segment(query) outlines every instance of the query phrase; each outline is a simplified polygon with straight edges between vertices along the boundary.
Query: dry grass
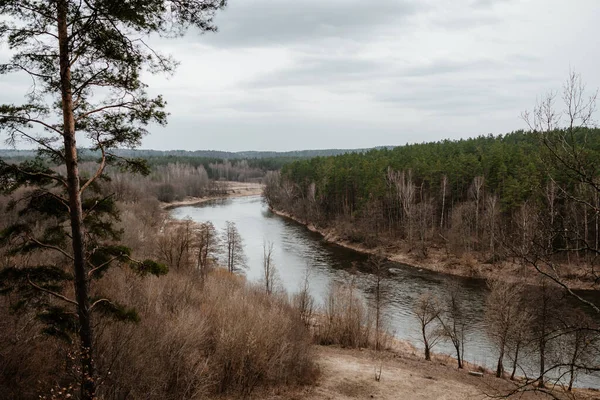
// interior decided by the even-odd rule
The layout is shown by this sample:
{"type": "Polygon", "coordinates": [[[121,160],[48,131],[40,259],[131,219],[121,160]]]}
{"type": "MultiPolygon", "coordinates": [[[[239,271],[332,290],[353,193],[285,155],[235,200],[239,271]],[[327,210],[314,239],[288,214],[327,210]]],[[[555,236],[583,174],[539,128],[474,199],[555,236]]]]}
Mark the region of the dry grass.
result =
{"type": "Polygon", "coordinates": [[[132,283],[135,277],[114,275],[107,280],[113,291],[113,296],[121,295],[129,304],[134,303],[141,312],[142,322],[137,325],[108,324],[104,326],[100,344],[100,370],[107,372],[101,391],[106,398],[183,399],[207,398],[216,394],[233,393],[248,395],[257,387],[311,383],[316,377],[310,346],[310,337],[297,315],[284,298],[268,296],[261,290],[248,285],[240,278],[218,270],[211,275],[202,290],[199,281],[190,274],[174,273],[164,278],[132,283]]]}
{"type": "MultiPolygon", "coordinates": [[[[313,339],[316,344],[323,345],[337,345],[348,348],[375,348],[377,341],[373,313],[366,305],[363,298],[359,294],[351,281],[344,284],[333,283],[330,287],[325,306],[313,319],[312,329],[313,339]]],[[[382,326],[379,333],[379,343],[382,348],[387,348],[391,345],[392,337],[382,326]]]]}
{"type": "MultiPolygon", "coordinates": [[[[102,400],[123,399],[194,399],[213,398],[217,395],[246,396],[254,390],[314,383],[318,373],[313,360],[311,335],[297,312],[284,295],[266,295],[262,287],[254,287],[241,278],[218,269],[203,283],[194,267],[192,252],[186,251],[179,267],[172,265],[171,272],[163,277],[139,277],[126,267],[112,269],[93,287],[93,295],[104,297],[136,309],[141,319],[139,323],[120,323],[95,315],[94,320],[96,341],[95,354],[99,383],[98,394],[102,400]]],[[[40,334],[41,326],[33,313],[11,315],[10,307],[17,299],[0,296],[0,399],[66,398],[62,388],[76,385],[78,378],[76,346],[40,334]]],[[[148,199],[129,203],[121,203],[122,217],[119,227],[124,229],[123,243],[133,249],[135,258],[142,259],[157,256],[159,233],[166,223],[157,201],[148,199]]],[[[11,264],[21,261],[12,257],[11,264]]],[[[9,259],[0,258],[7,266],[9,259]]]]}
{"type": "Polygon", "coordinates": [[[10,314],[8,310],[10,305],[8,299],[0,297],[0,399],[11,399],[15,400],[28,399],[37,399],[39,393],[50,393],[51,389],[69,381],[66,371],[67,350],[64,345],[53,340],[39,335],[40,325],[32,314],[27,314],[18,316],[10,314]]]}
{"type": "MultiPolygon", "coordinates": [[[[96,318],[96,364],[100,373],[99,397],[105,399],[202,399],[224,394],[247,396],[257,388],[304,385],[313,383],[319,374],[313,360],[311,336],[297,313],[284,296],[267,296],[263,289],[246,283],[244,279],[219,270],[211,274],[203,287],[191,272],[173,272],[165,277],[142,279],[127,270],[114,270],[107,275],[98,290],[115,300],[136,307],[142,320],[136,324],[127,324],[96,318]]],[[[77,381],[76,366],[72,360],[73,347],[66,343],[39,335],[40,326],[32,315],[10,316],[6,304],[1,304],[0,320],[0,395],[2,399],[37,399],[38,395],[59,399],[58,388],[66,387],[77,381]]]]}

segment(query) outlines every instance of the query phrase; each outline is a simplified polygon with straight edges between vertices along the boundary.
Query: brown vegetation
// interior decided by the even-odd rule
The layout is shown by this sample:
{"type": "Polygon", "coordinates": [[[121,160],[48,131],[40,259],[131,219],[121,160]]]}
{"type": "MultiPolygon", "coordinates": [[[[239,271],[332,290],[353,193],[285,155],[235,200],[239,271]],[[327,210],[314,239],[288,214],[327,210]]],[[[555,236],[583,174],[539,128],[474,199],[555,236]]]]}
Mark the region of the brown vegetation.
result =
{"type": "MultiPolygon", "coordinates": [[[[218,271],[210,275],[203,290],[197,274],[177,270],[162,278],[153,278],[141,285],[136,276],[125,270],[115,270],[103,282],[105,292],[138,308],[141,321],[136,324],[125,324],[104,320],[97,321],[97,336],[98,356],[96,361],[100,374],[99,396],[105,399],[192,399],[205,398],[218,393],[250,394],[257,386],[275,386],[312,383],[316,375],[309,335],[297,314],[283,297],[268,296],[260,289],[246,284],[242,278],[218,271]]],[[[75,350],[72,345],[38,335],[38,323],[27,316],[19,317],[8,315],[6,304],[2,304],[0,330],[4,339],[0,344],[0,398],[31,399],[73,384],[76,373],[71,356],[75,350]]]]}
{"type": "Polygon", "coordinates": [[[141,290],[132,293],[130,283],[118,276],[110,283],[117,294],[125,296],[141,310],[141,322],[136,325],[110,324],[104,327],[100,349],[100,369],[110,372],[101,390],[107,398],[123,398],[190,399],[203,398],[219,393],[236,393],[248,395],[259,385],[276,386],[311,383],[317,374],[313,364],[310,337],[297,315],[284,298],[267,296],[258,288],[246,284],[242,278],[217,270],[209,276],[203,289],[196,274],[176,272],[162,279],[154,279],[141,290]]]}
{"type": "MultiPolygon", "coordinates": [[[[222,247],[217,240],[217,233],[210,223],[196,224],[189,221],[178,222],[170,220],[151,196],[117,203],[121,216],[117,227],[123,230],[122,243],[133,249],[135,257],[153,257],[168,265],[170,273],[163,277],[142,278],[126,267],[110,270],[94,288],[94,292],[110,298],[116,304],[126,304],[137,311],[137,323],[124,323],[98,315],[94,318],[98,396],[104,399],[191,399],[210,398],[218,394],[248,395],[258,387],[262,388],[313,383],[318,374],[313,360],[312,339],[300,315],[284,294],[267,295],[262,287],[249,284],[242,278],[218,268],[217,255],[222,247]]],[[[0,335],[4,340],[0,340],[0,398],[20,399],[47,398],[58,399],[77,395],[79,375],[77,345],[69,340],[63,340],[40,333],[44,326],[34,312],[12,313],[19,304],[16,296],[0,297],[0,335]]],[[[6,253],[3,248],[0,268],[20,262],[31,263],[39,262],[34,254],[26,258],[6,253]]],[[[0,223],[0,229],[11,223],[15,216],[9,213],[0,223]]],[[[5,203],[10,199],[2,197],[0,202],[5,203]]]]}

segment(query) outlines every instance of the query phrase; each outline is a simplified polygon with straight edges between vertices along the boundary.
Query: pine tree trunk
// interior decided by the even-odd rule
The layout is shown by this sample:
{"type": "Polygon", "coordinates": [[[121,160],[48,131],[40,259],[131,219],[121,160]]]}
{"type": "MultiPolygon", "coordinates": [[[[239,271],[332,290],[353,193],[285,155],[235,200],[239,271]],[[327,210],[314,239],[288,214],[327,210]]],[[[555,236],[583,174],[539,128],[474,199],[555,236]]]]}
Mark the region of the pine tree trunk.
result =
{"type": "Polygon", "coordinates": [[[70,213],[73,255],[73,264],[75,279],[75,289],[79,322],[79,334],[81,349],[82,382],[81,389],[81,400],[94,400],[96,387],[93,359],[93,336],[90,315],[89,293],[84,250],[83,217],[78,166],[72,93],[67,21],[68,5],[67,0],[58,0],[57,7],[61,88],[64,131],[64,143],[70,213]]]}

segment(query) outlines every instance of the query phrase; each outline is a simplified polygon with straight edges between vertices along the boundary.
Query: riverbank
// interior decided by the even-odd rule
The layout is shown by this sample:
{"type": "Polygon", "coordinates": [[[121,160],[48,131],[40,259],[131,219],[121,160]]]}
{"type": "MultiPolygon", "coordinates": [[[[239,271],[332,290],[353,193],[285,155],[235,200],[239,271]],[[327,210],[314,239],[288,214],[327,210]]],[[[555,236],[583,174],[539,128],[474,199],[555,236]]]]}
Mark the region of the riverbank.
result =
{"type": "Polygon", "coordinates": [[[263,189],[263,185],[259,183],[250,183],[226,181],[224,182],[219,182],[221,186],[217,194],[205,196],[206,197],[189,197],[182,200],[169,203],[161,203],[161,208],[166,210],[184,206],[192,206],[209,201],[230,198],[252,196],[257,196],[262,194],[263,189]]]}
{"type": "MultiPolygon", "coordinates": [[[[250,281],[259,281],[263,271],[263,251],[264,237],[273,241],[276,252],[276,263],[286,266],[279,269],[282,287],[290,293],[296,293],[298,289],[298,277],[302,277],[306,272],[307,260],[313,260],[312,265],[310,292],[317,300],[318,304],[323,304],[327,297],[329,283],[338,275],[339,270],[347,267],[354,261],[361,262],[365,259],[354,252],[328,245],[316,235],[311,234],[300,224],[288,222],[265,211],[265,206],[259,197],[241,197],[230,201],[210,203],[203,207],[186,207],[173,210],[170,214],[177,219],[189,219],[200,222],[210,220],[218,227],[224,226],[226,221],[235,221],[240,232],[245,241],[245,248],[250,260],[246,274],[250,281]]],[[[410,299],[415,299],[424,291],[433,291],[441,295],[445,292],[448,276],[425,273],[412,273],[406,269],[401,270],[390,281],[391,288],[402,295],[389,300],[394,312],[390,316],[388,328],[404,343],[408,342],[417,344],[415,319],[411,312],[414,303],[410,299]]],[[[469,307],[465,312],[473,330],[469,337],[468,358],[488,367],[494,367],[492,348],[483,328],[481,311],[485,303],[485,283],[477,281],[457,280],[457,282],[469,297],[469,307]]],[[[355,283],[359,293],[366,293],[372,282],[366,274],[357,274],[355,283]]],[[[405,352],[419,360],[423,358],[422,351],[409,348],[405,350],[394,348],[400,358],[406,358],[405,352]]],[[[441,353],[453,354],[453,349],[441,343],[438,349],[441,353]]],[[[457,362],[449,358],[445,363],[448,368],[454,370],[457,362]]],[[[292,396],[281,398],[311,398],[310,395],[292,396]]],[[[596,386],[595,382],[586,380],[584,385],[596,386]]],[[[434,364],[444,362],[436,356],[434,364]]],[[[468,368],[478,370],[477,366],[468,368]]]]}
{"type": "MultiPolygon", "coordinates": [[[[296,388],[276,388],[269,391],[257,392],[251,398],[272,400],[299,399],[334,400],[367,399],[393,400],[398,399],[431,400],[429,399],[462,400],[466,399],[481,400],[505,394],[515,389],[515,382],[497,378],[491,374],[486,373],[481,377],[469,375],[469,369],[458,370],[453,364],[454,360],[450,359],[435,358],[431,361],[426,361],[419,355],[415,355],[390,351],[377,352],[370,350],[345,349],[332,346],[314,346],[315,358],[321,374],[316,385],[296,388]],[[381,372],[379,382],[374,378],[379,371],[381,372]]],[[[552,394],[558,399],[572,399],[589,400],[598,398],[598,392],[590,390],[577,390],[567,395],[557,388],[552,394]]],[[[518,399],[529,400],[549,398],[542,393],[528,392],[517,395],[518,399]]]]}
{"type": "MultiPolygon", "coordinates": [[[[371,248],[359,243],[344,240],[334,228],[322,228],[303,221],[299,218],[286,212],[270,208],[271,212],[282,217],[290,219],[304,226],[311,231],[322,236],[325,241],[363,254],[370,255],[380,254],[390,261],[407,265],[413,267],[456,276],[481,279],[485,279],[491,276],[499,276],[508,281],[517,281],[535,285],[539,284],[540,273],[531,266],[511,261],[488,263],[478,260],[469,252],[460,257],[450,254],[445,249],[429,247],[426,256],[403,250],[400,245],[380,246],[371,248]]],[[[562,279],[571,289],[582,290],[598,290],[598,286],[594,286],[594,280],[590,278],[588,271],[583,268],[571,267],[562,279]]]]}

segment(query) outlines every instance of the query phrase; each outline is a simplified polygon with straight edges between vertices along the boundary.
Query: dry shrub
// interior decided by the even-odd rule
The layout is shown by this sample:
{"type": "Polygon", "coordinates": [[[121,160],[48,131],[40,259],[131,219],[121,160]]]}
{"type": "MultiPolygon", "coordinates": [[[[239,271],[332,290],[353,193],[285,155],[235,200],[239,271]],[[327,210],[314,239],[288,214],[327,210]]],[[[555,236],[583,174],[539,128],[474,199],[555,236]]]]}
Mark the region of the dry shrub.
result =
{"type": "Polygon", "coordinates": [[[161,210],[159,202],[154,199],[148,198],[135,203],[119,203],[120,207],[120,221],[116,224],[116,228],[123,230],[121,242],[132,249],[138,254],[145,255],[153,254],[156,248],[157,234],[164,225],[167,217],[167,213],[161,210]]]}
{"type": "Polygon", "coordinates": [[[249,394],[256,385],[262,382],[273,384],[308,383],[314,375],[314,368],[311,361],[310,338],[301,321],[283,297],[266,296],[259,287],[252,288],[239,286],[232,289],[232,285],[223,286],[217,280],[209,286],[206,294],[208,298],[219,300],[210,303],[215,306],[208,314],[214,325],[211,330],[216,376],[215,382],[218,386],[218,392],[224,392],[234,388],[245,394],[249,394]]]}
{"type": "Polygon", "coordinates": [[[116,271],[107,279],[107,289],[124,302],[135,305],[140,312],[141,322],[135,326],[103,322],[98,363],[104,374],[101,392],[108,399],[128,398],[161,399],[188,399],[207,398],[220,393],[235,393],[246,395],[258,386],[311,383],[316,376],[312,358],[310,337],[297,314],[283,297],[267,296],[261,288],[250,286],[241,278],[218,271],[210,275],[203,289],[197,276],[190,272],[173,272],[162,278],[152,278],[137,282],[137,278],[124,271],[116,271]]]}
{"type": "MultiPolygon", "coordinates": [[[[102,400],[123,399],[168,400],[213,398],[222,393],[247,395],[256,387],[313,383],[317,374],[311,350],[311,337],[298,314],[284,295],[266,295],[263,288],[253,287],[242,278],[220,270],[213,271],[203,286],[199,274],[192,268],[178,268],[174,261],[170,274],[163,277],[139,277],[127,268],[110,270],[94,287],[93,297],[106,297],[137,310],[141,319],[139,323],[121,323],[95,315],[94,322],[96,339],[95,358],[98,372],[99,396],[102,400]]],[[[0,399],[22,399],[55,398],[78,379],[73,346],[39,334],[41,326],[33,314],[10,315],[10,298],[0,296],[0,399]]],[[[122,217],[119,227],[124,229],[123,243],[133,248],[135,257],[141,259],[158,252],[165,216],[154,199],[132,203],[121,203],[122,217]]],[[[178,248],[173,257],[181,266],[186,265],[188,249],[184,239],[170,245],[178,248]]],[[[11,262],[35,263],[42,260],[33,257],[25,259],[11,258],[11,262]]],[[[0,251],[0,268],[10,260],[0,251]]]]}
{"type": "Polygon", "coordinates": [[[342,285],[335,283],[331,284],[326,301],[325,311],[323,316],[314,333],[315,340],[318,344],[325,345],[335,344],[345,347],[369,347],[371,340],[371,330],[372,322],[362,299],[359,295],[353,283],[342,285]]]}
{"type": "Polygon", "coordinates": [[[53,387],[69,386],[69,376],[64,372],[68,371],[67,363],[71,360],[68,356],[68,346],[64,343],[53,340],[39,335],[40,325],[32,314],[13,315],[9,313],[10,302],[8,298],[0,297],[0,399],[12,399],[17,400],[38,398],[39,393],[49,393],[53,387]]]}
{"type": "Polygon", "coordinates": [[[315,302],[314,298],[310,293],[309,283],[307,274],[300,288],[299,292],[293,295],[291,300],[293,306],[298,313],[301,320],[305,327],[309,328],[314,325],[315,302]]]}

